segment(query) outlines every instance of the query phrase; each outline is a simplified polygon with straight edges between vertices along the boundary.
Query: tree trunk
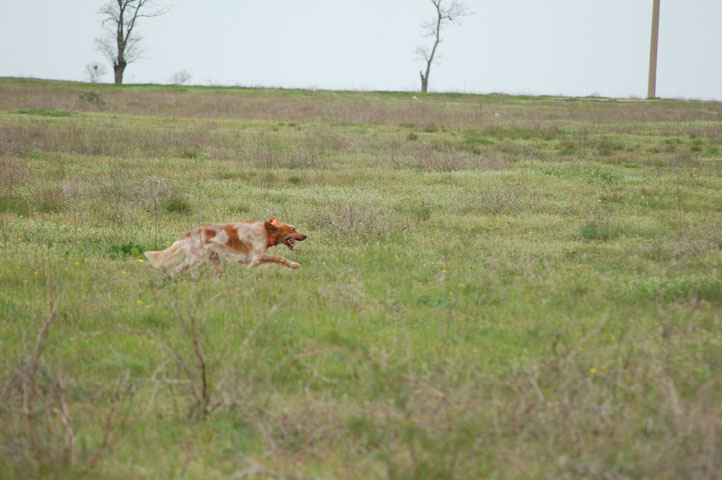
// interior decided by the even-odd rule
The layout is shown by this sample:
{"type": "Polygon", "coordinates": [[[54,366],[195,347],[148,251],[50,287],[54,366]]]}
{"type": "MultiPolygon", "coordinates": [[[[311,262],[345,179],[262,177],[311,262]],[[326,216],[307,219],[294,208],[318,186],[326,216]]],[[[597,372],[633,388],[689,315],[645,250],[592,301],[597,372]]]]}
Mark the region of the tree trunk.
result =
{"type": "Polygon", "coordinates": [[[123,84],[123,77],[124,71],[126,67],[126,64],[121,64],[119,65],[115,65],[113,66],[114,70],[114,75],[115,81],[113,82],[117,85],[123,84]]]}
{"type": "Polygon", "coordinates": [[[421,93],[427,93],[428,83],[431,67],[433,63],[436,51],[438,46],[441,41],[440,34],[441,26],[442,14],[439,8],[438,4],[435,3],[437,10],[438,15],[435,30],[434,29],[435,40],[430,54],[426,60],[426,70],[425,74],[420,71],[422,85],[422,89],[421,93]]]}

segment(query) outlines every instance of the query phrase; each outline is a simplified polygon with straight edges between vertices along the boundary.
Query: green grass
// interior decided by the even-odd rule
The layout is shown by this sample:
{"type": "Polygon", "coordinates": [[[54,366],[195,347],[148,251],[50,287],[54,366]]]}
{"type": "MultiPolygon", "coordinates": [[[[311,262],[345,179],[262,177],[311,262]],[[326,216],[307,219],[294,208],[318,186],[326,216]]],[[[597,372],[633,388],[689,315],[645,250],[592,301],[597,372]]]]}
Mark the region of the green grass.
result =
{"type": "Polygon", "coordinates": [[[21,114],[28,115],[45,116],[50,117],[67,117],[72,116],[74,112],[66,110],[42,109],[25,109],[21,110],[17,110],[11,113],[21,114]]]}
{"type": "Polygon", "coordinates": [[[76,477],[105,478],[254,478],[346,478],[715,478],[722,465],[716,446],[722,433],[722,186],[719,119],[722,109],[718,103],[463,95],[311,91],[209,87],[113,86],[0,78],[0,352],[0,478],[76,477]],[[299,270],[228,265],[221,279],[209,267],[171,278],[145,264],[142,252],[170,245],[197,223],[271,219],[292,223],[309,236],[293,253],[281,246],[271,250],[303,265],[299,270]]]}

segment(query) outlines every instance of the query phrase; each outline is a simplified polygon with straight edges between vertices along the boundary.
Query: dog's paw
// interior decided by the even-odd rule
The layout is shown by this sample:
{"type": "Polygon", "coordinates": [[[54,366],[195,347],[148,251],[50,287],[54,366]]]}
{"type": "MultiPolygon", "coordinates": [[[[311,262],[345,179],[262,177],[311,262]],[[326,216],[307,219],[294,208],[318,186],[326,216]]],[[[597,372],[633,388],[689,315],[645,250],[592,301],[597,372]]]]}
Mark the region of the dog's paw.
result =
{"type": "Polygon", "coordinates": [[[298,263],[294,262],[290,262],[289,265],[290,268],[295,269],[300,268],[301,265],[298,263]]]}

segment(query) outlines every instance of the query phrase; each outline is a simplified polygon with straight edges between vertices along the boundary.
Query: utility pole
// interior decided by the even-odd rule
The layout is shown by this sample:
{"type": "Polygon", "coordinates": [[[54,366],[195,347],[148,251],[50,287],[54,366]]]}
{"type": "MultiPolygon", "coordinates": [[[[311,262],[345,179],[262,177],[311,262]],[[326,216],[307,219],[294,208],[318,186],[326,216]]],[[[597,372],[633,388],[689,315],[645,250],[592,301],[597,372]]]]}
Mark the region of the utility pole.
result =
{"type": "Polygon", "coordinates": [[[652,98],[656,97],[656,84],[657,62],[658,43],[659,31],[660,0],[653,0],[653,14],[651,36],[650,59],[648,89],[647,97],[652,98]]]}

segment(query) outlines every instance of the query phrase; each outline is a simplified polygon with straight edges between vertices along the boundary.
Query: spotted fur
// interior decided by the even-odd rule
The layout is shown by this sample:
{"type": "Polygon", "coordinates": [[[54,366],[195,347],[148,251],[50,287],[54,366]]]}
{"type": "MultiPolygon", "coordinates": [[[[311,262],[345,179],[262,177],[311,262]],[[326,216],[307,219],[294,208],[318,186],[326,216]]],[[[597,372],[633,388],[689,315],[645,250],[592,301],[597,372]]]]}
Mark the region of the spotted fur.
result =
{"type": "Polygon", "coordinates": [[[146,257],[151,265],[157,268],[165,267],[183,256],[183,261],[175,270],[176,275],[187,269],[194,267],[207,260],[213,264],[219,274],[223,272],[222,260],[236,262],[252,267],[269,263],[277,263],[293,269],[301,267],[297,263],[280,256],[267,255],[266,250],[271,246],[284,244],[291,250],[295,250],[295,242],[305,240],[307,236],[299,232],[294,225],[280,224],[275,218],[265,222],[215,223],[202,224],[195,227],[181,239],[175,242],[165,250],[144,252],[146,257]]]}

